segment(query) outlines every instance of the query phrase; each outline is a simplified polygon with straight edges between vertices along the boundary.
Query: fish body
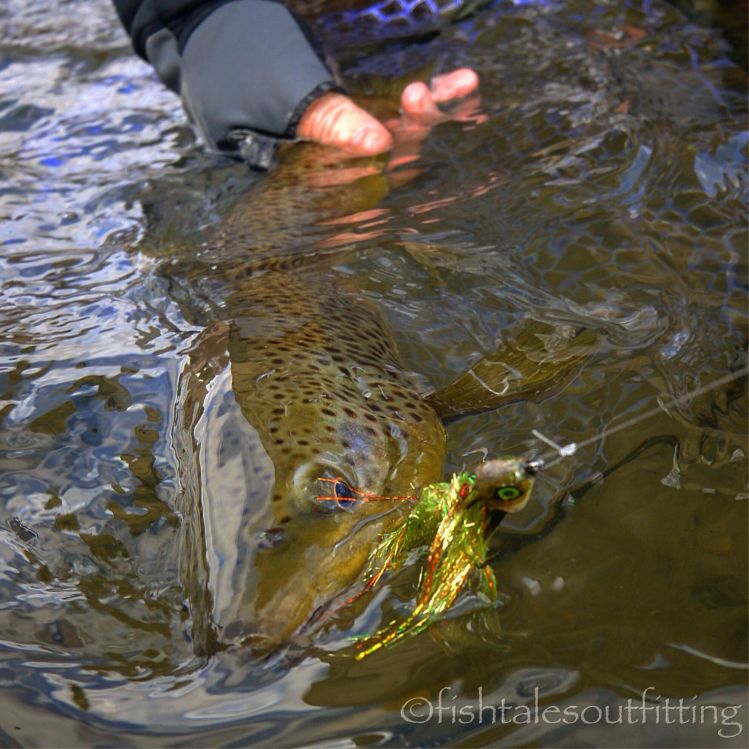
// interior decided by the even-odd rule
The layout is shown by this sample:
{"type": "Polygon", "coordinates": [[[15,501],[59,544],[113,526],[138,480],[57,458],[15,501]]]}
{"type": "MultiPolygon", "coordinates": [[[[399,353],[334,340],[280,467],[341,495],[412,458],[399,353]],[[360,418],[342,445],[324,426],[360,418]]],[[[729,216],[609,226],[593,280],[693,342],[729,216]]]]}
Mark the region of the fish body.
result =
{"type": "MultiPolygon", "coordinates": [[[[299,243],[300,229],[313,216],[325,215],[324,206],[311,200],[303,185],[310,165],[302,158],[293,168],[283,167],[264,181],[228,217],[221,232],[203,249],[200,262],[170,265],[170,274],[213,296],[214,319],[193,347],[180,383],[175,432],[182,484],[179,508],[183,518],[181,576],[189,598],[196,651],[207,652],[238,642],[260,653],[269,652],[313,627],[331,601],[356,582],[381,534],[395,525],[411,505],[403,500],[442,478],[446,438],[440,410],[451,417],[480,409],[481,393],[490,393],[489,408],[552,389],[538,385],[565,382],[587,352],[565,351],[525,357],[513,365],[511,379],[501,362],[450,385],[450,397],[421,397],[415,376],[405,370],[382,311],[340,282],[323,256],[299,243]],[[524,390],[524,373],[533,387],[524,390]]],[[[544,338],[531,336],[537,349],[544,338]]],[[[357,194],[350,189],[346,207],[357,194]]]]}

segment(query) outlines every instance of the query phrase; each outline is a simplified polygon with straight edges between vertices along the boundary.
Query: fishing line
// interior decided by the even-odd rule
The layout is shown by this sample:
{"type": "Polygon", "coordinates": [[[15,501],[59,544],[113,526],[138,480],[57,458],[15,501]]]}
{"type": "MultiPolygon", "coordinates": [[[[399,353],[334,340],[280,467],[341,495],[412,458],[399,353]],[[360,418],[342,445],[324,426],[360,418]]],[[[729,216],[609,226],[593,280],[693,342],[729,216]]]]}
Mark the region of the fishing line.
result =
{"type": "Polygon", "coordinates": [[[553,448],[553,452],[528,460],[528,466],[535,470],[551,468],[566,458],[572,456],[580,449],[594,443],[622,430],[632,427],[672,406],[679,406],[698,396],[735,381],[749,374],[749,366],[745,366],[740,369],[677,397],[672,397],[666,401],[659,400],[659,405],[652,409],[611,427],[606,428],[602,432],[580,442],[571,442],[565,445],[559,445],[535,429],[531,432],[536,438],[553,448]],[[552,462],[546,463],[549,458],[557,456],[552,462]]]}

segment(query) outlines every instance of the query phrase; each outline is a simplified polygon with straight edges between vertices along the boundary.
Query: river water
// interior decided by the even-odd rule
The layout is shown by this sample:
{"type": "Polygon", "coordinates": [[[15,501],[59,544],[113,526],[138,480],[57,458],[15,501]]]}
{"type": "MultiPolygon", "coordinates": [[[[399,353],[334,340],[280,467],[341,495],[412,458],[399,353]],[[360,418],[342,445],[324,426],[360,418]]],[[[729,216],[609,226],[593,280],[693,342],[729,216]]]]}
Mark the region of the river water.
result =
{"type": "MultiPolygon", "coordinates": [[[[656,408],[657,414],[590,444],[541,474],[530,506],[501,527],[494,566],[502,596],[498,608],[450,618],[429,631],[360,662],[314,649],[292,662],[256,662],[239,652],[197,656],[190,643],[190,614],[178,575],[180,465],[174,447],[186,353],[203,328],[158,268],[163,261],[196,253],[232,202],[259,177],[202,149],[187,126],[178,101],[131,52],[111,7],[103,0],[6,0],[0,11],[0,328],[2,335],[0,426],[0,742],[5,746],[745,746],[749,722],[747,698],[747,378],[675,404],[673,400],[745,366],[747,339],[747,105],[742,3],[729,15],[692,14],[658,1],[494,3],[438,34],[369,45],[356,39],[338,53],[343,73],[362,90],[381,77],[470,65],[482,76],[482,120],[437,126],[408,174],[351,187],[377,205],[344,204],[337,219],[298,227],[311,247],[352,246],[332,271],[384,309],[408,365],[431,387],[442,386],[535,318],[556,327],[592,326],[607,345],[564,390],[538,403],[521,403],[450,424],[447,473],[489,455],[545,451],[532,429],[562,444],[583,441],[656,408]]],[[[409,603],[415,578],[407,576],[368,603],[359,621],[376,625],[385,610],[409,603]]]]}

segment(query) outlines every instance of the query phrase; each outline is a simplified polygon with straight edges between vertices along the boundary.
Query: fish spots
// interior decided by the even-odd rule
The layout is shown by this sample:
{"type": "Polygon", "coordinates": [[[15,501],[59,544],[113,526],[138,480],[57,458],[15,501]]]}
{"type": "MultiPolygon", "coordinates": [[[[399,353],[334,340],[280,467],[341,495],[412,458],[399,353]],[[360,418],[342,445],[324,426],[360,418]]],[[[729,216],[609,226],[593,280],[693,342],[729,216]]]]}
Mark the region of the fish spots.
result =
{"type": "MultiPolygon", "coordinates": [[[[415,481],[422,470],[416,456],[423,454],[423,447],[413,451],[413,466],[408,467],[409,441],[416,438],[421,446],[431,438],[419,423],[425,419],[410,376],[402,370],[396,348],[380,313],[324,282],[318,289],[289,274],[268,274],[251,279],[237,290],[236,305],[242,307],[243,323],[237,326],[230,348],[234,391],[244,414],[255,429],[275,471],[270,499],[275,515],[274,528],[309,510],[309,497],[297,495],[308,491],[317,477],[327,474],[355,477],[355,485],[374,492],[383,492],[398,464],[397,483],[415,481]]],[[[436,451],[444,438],[439,422],[432,418],[427,429],[435,432],[436,451]]],[[[270,554],[275,549],[271,539],[261,541],[270,554]]],[[[391,486],[386,491],[399,494],[409,487],[391,486]]]]}

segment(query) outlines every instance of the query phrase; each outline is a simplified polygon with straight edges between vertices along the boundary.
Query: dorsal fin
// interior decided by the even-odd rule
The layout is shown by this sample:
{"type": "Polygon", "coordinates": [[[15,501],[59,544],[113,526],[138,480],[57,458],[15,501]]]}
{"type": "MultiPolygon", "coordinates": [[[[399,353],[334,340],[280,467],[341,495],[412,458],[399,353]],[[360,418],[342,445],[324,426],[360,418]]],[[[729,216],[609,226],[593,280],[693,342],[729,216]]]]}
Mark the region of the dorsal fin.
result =
{"type": "Polygon", "coordinates": [[[560,337],[550,325],[531,320],[517,337],[491,354],[482,358],[466,372],[444,387],[426,396],[425,400],[446,423],[464,416],[485,412],[519,400],[538,400],[553,394],[575,377],[584,363],[599,347],[600,336],[594,331],[587,329],[577,331],[569,337],[560,337]]]}

